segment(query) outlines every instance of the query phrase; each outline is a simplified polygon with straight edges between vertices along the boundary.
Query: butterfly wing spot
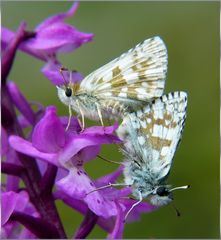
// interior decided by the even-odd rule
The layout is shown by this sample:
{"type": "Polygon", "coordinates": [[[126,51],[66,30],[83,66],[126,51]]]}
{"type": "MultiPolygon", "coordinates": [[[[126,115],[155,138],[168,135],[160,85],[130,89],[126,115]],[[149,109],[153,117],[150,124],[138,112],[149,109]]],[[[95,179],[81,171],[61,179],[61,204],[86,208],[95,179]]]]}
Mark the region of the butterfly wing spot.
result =
{"type": "Polygon", "coordinates": [[[152,149],[152,154],[153,162],[157,160],[155,159],[159,159],[160,153],[158,150],[154,149],[152,149]]]}
{"type": "Polygon", "coordinates": [[[151,136],[149,141],[151,141],[151,144],[154,149],[158,151],[162,150],[163,147],[170,147],[170,146],[172,142],[172,140],[164,139],[163,139],[159,137],[157,137],[151,136]]]}
{"type": "Polygon", "coordinates": [[[148,124],[150,124],[152,122],[151,118],[148,118],[146,119],[148,124]]]}
{"type": "Polygon", "coordinates": [[[79,83],[75,83],[71,85],[71,90],[72,88],[73,95],[76,95],[78,92],[80,88],[80,84],[79,83]]]}
{"type": "Polygon", "coordinates": [[[163,156],[167,156],[166,155],[169,149],[169,146],[163,146],[161,151],[161,155],[163,156]]]}
{"type": "Polygon", "coordinates": [[[145,143],[145,138],[142,136],[138,136],[138,143],[139,141],[140,145],[144,145],[145,143]]]}
{"type": "Polygon", "coordinates": [[[103,94],[105,98],[111,97],[112,95],[112,93],[111,92],[107,92],[103,94]]]}
{"type": "Polygon", "coordinates": [[[126,92],[122,92],[122,91],[117,95],[120,97],[127,98],[127,93],[126,92]]]}
{"type": "Polygon", "coordinates": [[[140,121],[141,127],[145,129],[146,127],[147,129],[147,123],[144,119],[143,121],[140,121]]]}
{"type": "Polygon", "coordinates": [[[118,77],[121,73],[123,71],[121,71],[119,66],[117,66],[112,70],[112,74],[113,78],[118,77]]]}

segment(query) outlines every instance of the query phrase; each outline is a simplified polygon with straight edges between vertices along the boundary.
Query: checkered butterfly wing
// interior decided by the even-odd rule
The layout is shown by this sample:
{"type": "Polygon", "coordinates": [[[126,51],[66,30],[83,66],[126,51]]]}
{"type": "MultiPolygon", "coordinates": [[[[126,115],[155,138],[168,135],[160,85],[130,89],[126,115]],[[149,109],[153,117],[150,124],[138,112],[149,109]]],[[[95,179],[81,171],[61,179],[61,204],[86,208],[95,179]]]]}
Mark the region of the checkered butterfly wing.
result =
{"type": "Polygon", "coordinates": [[[143,100],[147,101],[153,98],[161,96],[163,93],[165,82],[167,67],[167,51],[165,45],[160,37],[154,37],[143,41],[145,42],[139,44],[134,48],[123,54],[118,58],[115,59],[92,73],[83,79],[80,85],[79,93],[87,92],[101,100],[100,99],[116,101],[127,104],[129,102],[135,103],[143,100]]]}
{"type": "Polygon", "coordinates": [[[184,126],[186,116],[187,98],[187,94],[184,92],[174,92],[163,96],[155,100],[150,104],[145,106],[142,110],[138,110],[137,112],[129,114],[123,121],[118,130],[118,134],[125,142],[124,151],[128,155],[132,155],[136,156],[136,161],[138,161],[138,165],[148,167],[155,176],[159,180],[167,176],[171,167],[173,157],[181,137],[184,126]]]}

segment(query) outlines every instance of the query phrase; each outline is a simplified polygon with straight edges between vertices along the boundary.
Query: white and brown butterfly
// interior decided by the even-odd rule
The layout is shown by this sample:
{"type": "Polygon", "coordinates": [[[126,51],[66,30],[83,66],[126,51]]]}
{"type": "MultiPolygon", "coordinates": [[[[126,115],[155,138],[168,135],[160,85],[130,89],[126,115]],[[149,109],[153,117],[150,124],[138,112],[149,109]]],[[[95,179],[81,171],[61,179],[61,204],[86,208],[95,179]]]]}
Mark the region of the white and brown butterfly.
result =
{"type": "Polygon", "coordinates": [[[122,117],[127,112],[132,112],[145,103],[157,97],[162,96],[164,90],[167,68],[167,52],[165,44],[160,37],[154,37],[146,40],[127,52],[88,75],[79,83],[67,83],[62,86],[57,86],[59,99],[65,104],[69,106],[69,110],[72,109],[76,112],[81,114],[84,127],[84,116],[93,120],[100,120],[103,126],[102,118],[106,118],[108,119],[122,117]]]}
{"type": "Polygon", "coordinates": [[[118,136],[124,141],[121,151],[125,157],[124,167],[125,185],[132,186],[132,194],[139,200],[133,207],[143,200],[144,197],[149,197],[152,204],[160,206],[167,204],[172,201],[172,192],[177,189],[185,189],[189,187],[187,186],[172,188],[166,183],[171,167],[173,158],[178,145],[180,141],[186,117],[187,95],[185,92],[174,92],[160,97],[136,112],[128,114],[124,119],[117,131],[118,136]]]}

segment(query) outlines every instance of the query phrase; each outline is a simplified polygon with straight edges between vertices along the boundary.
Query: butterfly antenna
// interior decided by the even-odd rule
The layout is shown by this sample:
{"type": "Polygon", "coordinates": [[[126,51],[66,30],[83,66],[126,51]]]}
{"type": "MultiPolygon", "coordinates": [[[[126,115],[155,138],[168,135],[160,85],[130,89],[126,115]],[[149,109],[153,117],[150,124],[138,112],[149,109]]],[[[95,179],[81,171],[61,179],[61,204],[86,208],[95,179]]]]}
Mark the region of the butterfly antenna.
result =
{"type": "Polygon", "coordinates": [[[110,160],[107,159],[102,156],[98,155],[97,156],[97,157],[107,162],[108,162],[121,165],[122,163],[121,162],[117,162],[110,160]]]}
{"type": "Polygon", "coordinates": [[[123,183],[122,184],[120,183],[112,184],[114,183],[110,183],[107,185],[105,185],[101,187],[95,189],[87,193],[86,192],[86,196],[96,191],[104,189],[111,187],[124,186],[130,186],[130,185],[123,183]]]}
{"type": "Polygon", "coordinates": [[[169,190],[169,192],[170,192],[181,189],[186,189],[190,188],[190,185],[183,185],[185,186],[176,187],[169,190]]]}
{"type": "Polygon", "coordinates": [[[130,209],[128,211],[125,216],[124,221],[125,222],[130,213],[135,207],[141,203],[143,199],[140,191],[139,194],[139,201],[138,201],[132,205],[130,209]]]}
{"type": "Polygon", "coordinates": [[[180,211],[178,210],[174,204],[172,204],[172,206],[176,213],[177,217],[180,217],[181,215],[180,211]]]}
{"type": "Polygon", "coordinates": [[[59,71],[64,81],[64,84],[67,85],[68,85],[68,83],[64,76],[63,72],[66,71],[68,71],[68,69],[64,67],[61,67],[59,71]]]}

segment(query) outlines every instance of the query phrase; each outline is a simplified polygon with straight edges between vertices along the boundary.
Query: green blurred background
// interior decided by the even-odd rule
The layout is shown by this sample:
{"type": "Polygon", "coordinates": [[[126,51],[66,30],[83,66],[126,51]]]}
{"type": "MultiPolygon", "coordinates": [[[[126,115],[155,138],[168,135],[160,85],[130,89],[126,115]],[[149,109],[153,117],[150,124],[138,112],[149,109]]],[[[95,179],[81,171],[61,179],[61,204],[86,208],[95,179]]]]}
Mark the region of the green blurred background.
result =
{"type": "MultiPolygon", "coordinates": [[[[176,192],[174,203],[181,212],[181,218],[176,216],[171,206],[167,206],[149,214],[143,215],[140,221],[126,226],[124,238],[219,238],[219,194],[220,190],[219,177],[219,2],[86,2],[82,2],[75,16],[67,21],[82,31],[95,33],[95,37],[93,42],[85,45],[72,54],[60,56],[61,63],[70,68],[79,70],[85,75],[147,38],[157,35],[162,37],[168,47],[169,66],[165,92],[183,90],[188,92],[188,113],[185,130],[181,144],[175,156],[173,167],[168,181],[175,186],[191,184],[190,190],[176,192]]],[[[22,53],[18,53],[10,79],[16,82],[28,99],[41,102],[45,105],[56,105],[60,114],[67,114],[67,108],[58,101],[55,88],[39,71],[43,63],[22,53]]],[[[22,20],[26,20],[30,30],[45,18],[53,14],[67,10],[72,2],[2,2],[2,25],[15,31],[22,20]]],[[[83,219],[81,215],[68,208],[59,202],[58,207],[68,234],[70,238],[83,219]]],[[[98,177],[114,170],[116,166],[101,160],[90,162],[86,167],[91,176],[98,177]]],[[[103,155],[113,160],[118,160],[122,158],[115,146],[105,146],[102,151],[103,155]]],[[[88,237],[93,238],[104,238],[107,234],[98,227],[88,237]]]]}

